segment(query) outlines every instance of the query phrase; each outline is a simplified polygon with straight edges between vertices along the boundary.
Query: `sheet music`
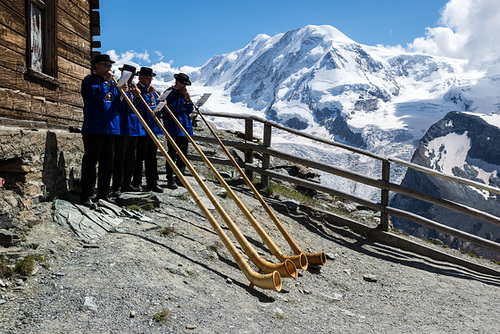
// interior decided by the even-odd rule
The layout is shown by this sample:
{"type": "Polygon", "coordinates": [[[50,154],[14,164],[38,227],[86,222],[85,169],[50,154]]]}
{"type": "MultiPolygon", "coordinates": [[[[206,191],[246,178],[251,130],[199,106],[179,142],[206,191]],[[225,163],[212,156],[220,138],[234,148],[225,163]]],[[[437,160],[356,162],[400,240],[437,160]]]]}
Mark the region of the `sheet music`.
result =
{"type": "Polygon", "coordinates": [[[168,92],[170,92],[170,89],[166,89],[159,97],[158,99],[161,101],[167,100],[166,99],[167,94],[168,96],[168,92]]]}
{"type": "Polygon", "coordinates": [[[117,84],[118,87],[122,87],[126,82],[127,84],[129,80],[132,75],[132,72],[126,70],[122,72],[122,75],[117,84]]]}
{"type": "Polygon", "coordinates": [[[166,102],[167,101],[162,101],[160,102],[159,102],[153,111],[156,113],[157,112],[158,112],[165,106],[166,102]]]}
{"type": "Polygon", "coordinates": [[[200,108],[208,99],[211,95],[211,93],[206,93],[195,103],[197,104],[195,104],[197,108],[200,108]]]}

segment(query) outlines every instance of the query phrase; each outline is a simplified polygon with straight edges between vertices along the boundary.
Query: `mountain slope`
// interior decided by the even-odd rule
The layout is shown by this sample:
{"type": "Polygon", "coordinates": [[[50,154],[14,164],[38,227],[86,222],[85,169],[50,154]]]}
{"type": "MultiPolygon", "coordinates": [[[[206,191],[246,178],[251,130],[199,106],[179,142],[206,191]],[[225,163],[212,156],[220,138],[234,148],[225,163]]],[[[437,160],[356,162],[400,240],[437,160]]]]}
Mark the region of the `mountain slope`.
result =
{"type": "MultiPolygon", "coordinates": [[[[500,187],[500,149],[497,144],[500,140],[500,116],[480,116],[470,113],[452,112],[431,127],[422,139],[412,159],[414,163],[446,173],[496,187],[500,187]]],[[[444,198],[496,215],[500,216],[499,196],[491,193],[460,184],[455,183],[412,170],[408,170],[401,184],[406,187],[418,190],[437,197],[444,198]]],[[[500,242],[500,227],[469,216],[453,212],[449,210],[401,195],[397,195],[391,200],[391,205],[435,220],[444,224],[493,241],[500,242]]],[[[441,239],[446,243],[465,249],[463,242],[453,239],[435,231],[401,219],[393,218],[394,227],[407,231],[413,235],[427,239],[431,237],[441,239]]]]}

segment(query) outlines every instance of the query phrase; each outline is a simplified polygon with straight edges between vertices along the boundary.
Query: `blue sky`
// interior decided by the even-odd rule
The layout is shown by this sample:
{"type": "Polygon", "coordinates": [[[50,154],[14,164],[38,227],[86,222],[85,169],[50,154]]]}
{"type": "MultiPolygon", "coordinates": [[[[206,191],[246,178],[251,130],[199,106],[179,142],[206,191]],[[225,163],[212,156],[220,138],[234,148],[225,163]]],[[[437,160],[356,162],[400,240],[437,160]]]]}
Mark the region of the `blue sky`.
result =
{"type": "Polygon", "coordinates": [[[132,50],[139,53],[147,51],[151,62],[156,63],[160,61],[171,62],[173,67],[190,66],[201,66],[214,55],[223,54],[241,49],[260,33],[272,36],[279,33],[309,25],[330,25],[338,29],[354,41],[368,45],[400,45],[404,47],[426,34],[426,28],[438,27],[442,9],[449,0],[342,0],[300,1],[296,0],[240,1],[219,0],[205,1],[198,0],[172,1],[159,0],[141,1],[122,0],[118,1],[100,1],[101,29],[101,36],[95,39],[102,41],[101,53],[115,50],[117,54],[132,50]]]}

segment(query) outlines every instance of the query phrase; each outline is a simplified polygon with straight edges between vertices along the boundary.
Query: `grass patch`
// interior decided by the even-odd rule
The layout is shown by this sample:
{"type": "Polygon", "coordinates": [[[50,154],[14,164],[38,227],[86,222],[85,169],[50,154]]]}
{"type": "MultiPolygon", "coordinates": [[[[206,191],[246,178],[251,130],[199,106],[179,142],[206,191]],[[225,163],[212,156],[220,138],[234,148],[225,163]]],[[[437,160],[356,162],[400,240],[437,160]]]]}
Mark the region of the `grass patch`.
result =
{"type": "Polygon", "coordinates": [[[145,210],[148,211],[153,211],[155,208],[154,204],[150,202],[146,203],[141,207],[145,210]]]}
{"type": "Polygon", "coordinates": [[[172,319],[172,313],[171,311],[167,309],[163,309],[162,311],[157,313],[152,316],[153,320],[159,323],[166,324],[167,322],[168,321],[172,319]]]}
{"type": "Polygon", "coordinates": [[[182,200],[189,200],[190,198],[190,196],[188,194],[184,193],[178,196],[178,198],[182,200]]]}
{"type": "Polygon", "coordinates": [[[163,236],[168,236],[175,233],[175,230],[173,224],[168,227],[164,228],[160,230],[160,234],[163,236]]]}
{"type": "Polygon", "coordinates": [[[216,253],[218,253],[218,251],[222,248],[223,244],[219,242],[215,241],[217,242],[215,242],[211,245],[207,246],[207,250],[212,251],[216,253]]]}
{"type": "Polygon", "coordinates": [[[0,260],[0,278],[8,278],[12,276],[14,272],[14,270],[7,265],[3,260],[0,260]]]}
{"type": "Polygon", "coordinates": [[[134,204],[132,205],[126,206],[126,209],[134,211],[140,211],[141,209],[142,208],[138,205],[134,204]]]}
{"type": "Polygon", "coordinates": [[[31,274],[35,268],[35,265],[36,261],[41,261],[43,258],[39,256],[32,255],[28,255],[22,260],[16,263],[15,267],[14,268],[14,272],[20,275],[25,276],[31,275],[31,274]]]}
{"type": "Polygon", "coordinates": [[[319,202],[318,201],[303,193],[302,193],[295,189],[281,185],[271,183],[263,189],[264,192],[271,195],[279,194],[287,198],[296,200],[302,203],[306,203],[311,206],[318,206],[319,202]]]}

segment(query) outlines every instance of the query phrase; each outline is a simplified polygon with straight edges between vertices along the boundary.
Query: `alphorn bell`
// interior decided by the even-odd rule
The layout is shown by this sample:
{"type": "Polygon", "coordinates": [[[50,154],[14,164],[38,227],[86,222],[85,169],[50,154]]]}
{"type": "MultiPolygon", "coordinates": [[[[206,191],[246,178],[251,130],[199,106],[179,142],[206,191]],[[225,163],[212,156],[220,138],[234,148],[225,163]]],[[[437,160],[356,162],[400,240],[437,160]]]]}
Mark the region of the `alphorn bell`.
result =
{"type": "MultiPolygon", "coordinates": [[[[169,134],[140,94],[139,97],[153,118],[160,127],[168,140],[177,152],[179,156],[183,161],[209,199],[223,219],[245,252],[253,263],[258,267],[260,271],[267,273],[277,270],[282,277],[290,277],[294,278],[298,277],[297,268],[293,262],[289,260],[277,264],[269,262],[261,257],[255,250],[239,230],[233,221],[220,204],[199,176],[191,164],[180,150],[169,134]]],[[[173,115],[167,106],[164,108],[172,115],[173,115]]]]}
{"type": "Polygon", "coordinates": [[[260,194],[251,181],[241,168],[229,151],[227,149],[223,143],[199,109],[195,104],[193,104],[195,109],[202,119],[229,159],[233,165],[238,171],[241,176],[245,181],[245,182],[252,191],[276,226],[290,246],[295,254],[305,254],[310,265],[326,265],[327,261],[325,253],[323,252],[312,254],[303,252],[279,220],[260,194]]]}
{"type": "MultiPolygon", "coordinates": [[[[243,258],[234,245],[222,229],[210,212],[203,203],[197,194],[177,167],[170,157],[165,149],[153,133],[147,124],[128,97],[125,93],[122,88],[118,87],[119,90],[122,96],[136,115],[146,131],[174,171],[176,173],[183,184],[211,225],[236,262],[239,267],[252,285],[265,289],[280,291],[282,286],[282,281],[280,273],[276,270],[270,273],[265,274],[261,274],[254,271],[243,258]]],[[[117,85],[117,80],[113,77],[112,79],[115,85],[117,85]]]]}
{"type": "Polygon", "coordinates": [[[176,124],[183,132],[193,146],[206,164],[207,164],[218,180],[224,187],[230,196],[237,205],[240,210],[245,216],[252,226],[256,231],[263,241],[268,247],[273,255],[281,262],[285,262],[286,260],[290,260],[294,263],[296,267],[305,270],[308,266],[308,261],[306,255],[302,252],[295,256],[290,256],[284,255],[246,207],[231,188],[206,156],[201,149],[183,127],[168,107],[167,111],[176,124]]]}

